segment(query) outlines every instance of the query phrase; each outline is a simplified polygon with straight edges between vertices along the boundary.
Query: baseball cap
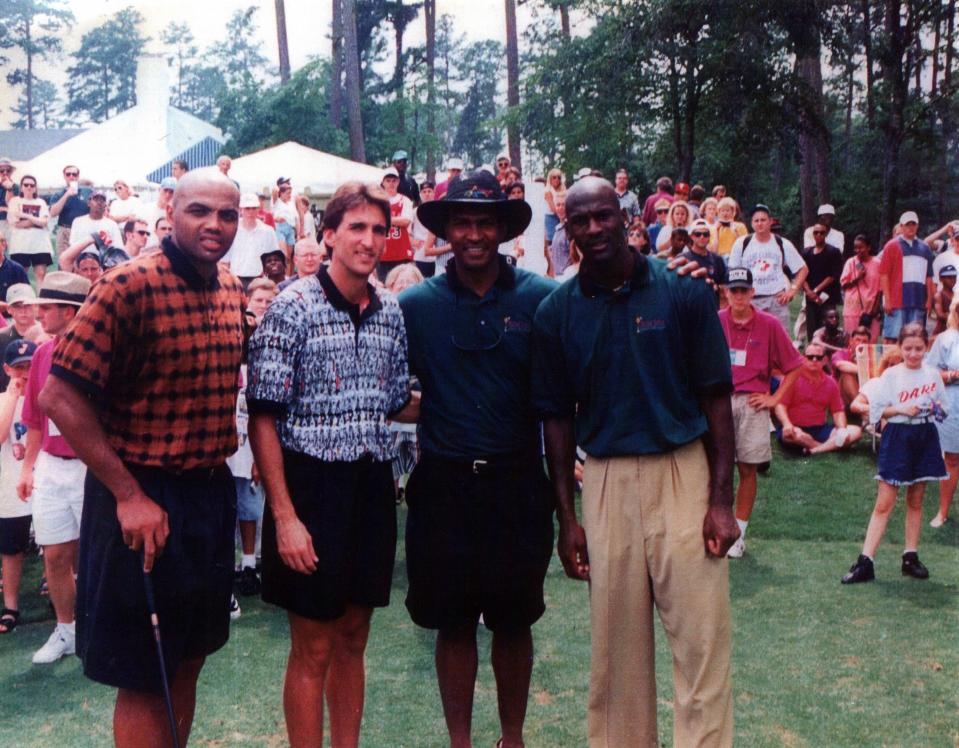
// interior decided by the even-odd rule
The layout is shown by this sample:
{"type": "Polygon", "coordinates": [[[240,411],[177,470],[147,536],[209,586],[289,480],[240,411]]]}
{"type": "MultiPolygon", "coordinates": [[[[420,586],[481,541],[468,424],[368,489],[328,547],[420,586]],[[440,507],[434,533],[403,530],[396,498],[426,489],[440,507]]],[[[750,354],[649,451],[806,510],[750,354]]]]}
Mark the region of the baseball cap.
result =
{"type": "Polygon", "coordinates": [[[913,222],[918,224],[919,220],[916,212],[912,211],[906,211],[900,216],[899,223],[900,225],[904,225],[908,223],[913,222]]]}
{"type": "Polygon", "coordinates": [[[398,179],[399,177],[398,171],[394,167],[390,167],[385,170],[383,175],[383,179],[386,179],[388,177],[393,177],[398,179]]]}
{"type": "Polygon", "coordinates": [[[939,278],[946,277],[955,277],[959,276],[959,272],[953,264],[947,264],[940,269],[939,274],[939,278]]]}
{"type": "Polygon", "coordinates": [[[36,295],[31,285],[26,283],[17,283],[11,285],[8,289],[6,295],[6,304],[13,304],[27,302],[36,299],[36,295]]]}
{"type": "Polygon", "coordinates": [[[589,167],[584,167],[577,171],[575,177],[575,181],[585,177],[591,176],[593,170],[589,167]]]}
{"type": "Polygon", "coordinates": [[[726,286],[730,288],[753,288],[753,277],[751,271],[747,268],[738,267],[728,270],[726,286]]]}
{"type": "Polygon", "coordinates": [[[282,177],[277,178],[276,183],[278,187],[282,186],[286,184],[291,184],[291,178],[280,176],[282,177]]]}
{"type": "Polygon", "coordinates": [[[679,193],[688,193],[690,189],[689,184],[684,182],[679,182],[675,184],[674,192],[679,193]]]}
{"type": "Polygon", "coordinates": [[[664,199],[657,200],[654,207],[657,211],[663,209],[668,209],[672,203],[668,200],[663,198],[664,199]]]}
{"type": "Polygon", "coordinates": [[[817,215],[835,215],[836,212],[834,206],[830,204],[823,204],[818,207],[817,215]]]}
{"type": "Polygon", "coordinates": [[[162,180],[160,185],[161,189],[168,190],[175,190],[177,183],[176,178],[172,177],[166,177],[162,180]]]}
{"type": "Polygon", "coordinates": [[[14,366],[23,363],[30,362],[37,347],[35,343],[22,338],[8,342],[4,350],[3,361],[6,366],[14,366]]]}
{"type": "Polygon", "coordinates": [[[101,190],[94,190],[88,196],[87,200],[96,199],[106,201],[107,197],[105,193],[101,190]]]}
{"type": "Polygon", "coordinates": [[[454,169],[458,169],[462,171],[464,168],[464,164],[462,159],[458,158],[449,158],[447,165],[447,170],[454,169]]]}
{"type": "Polygon", "coordinates": [[[392,160],[393,162],[405,160],[408,160],[408,153],[404,150],[398,150],[393,153],[392,160]]]}
{"type": "Polygon", "coordinates": [[[690,225],[690,231],[703,230],[710,230],[710,227],[707,221],[703,219],[697,219],[690,225]]]}
{"type": "Polygon", "coordinates": [[[12,166],[12,160],[8,157],[0,157],[0,166],[12,166]]]}
{"type": "Polygon", "coordinates": [[[260,203],[258,197],[254,194],[250,193],[244,193],[241,197],[239,205],[240,208],[260,208],[260,203]]]}

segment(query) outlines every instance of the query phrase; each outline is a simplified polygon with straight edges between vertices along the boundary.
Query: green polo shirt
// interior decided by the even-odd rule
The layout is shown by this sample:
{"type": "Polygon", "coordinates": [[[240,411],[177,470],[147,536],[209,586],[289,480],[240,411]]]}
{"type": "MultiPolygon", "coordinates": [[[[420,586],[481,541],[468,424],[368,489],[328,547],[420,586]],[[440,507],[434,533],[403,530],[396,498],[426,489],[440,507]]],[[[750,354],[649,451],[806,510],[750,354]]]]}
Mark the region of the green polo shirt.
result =
{"type": "Polygon", "coordinates": [[[602,290],[582,274],[562,285],[543,302],[534,319],[532,390],[534,408],[541,417],[575,417],[577,444],[591,456],[602,457],[667,453],[700,437],[708,428],[698,401],[699,395],[731,392],[732,385],[729,352],[717,314],[715,294],[706,283],[669,272],[664,262],[636,254],[633,278],[615,291],[602,290]]]}
{"type": "Polygon", "coordinates": [[[500,456],[539,448],[537,420],[530,401],[530,344],[534,314],[541,301],[556,287],[554,283],[529,272],[513,268],[500,257],[499,279],[481,299],[458,280],[454,260],[446,273],[407,289],[399,297],[407,331],[410,372],[421,382],[422,394],[419,428],[420,447],[427,453],[451,459],[471,459],[500,456]]]}

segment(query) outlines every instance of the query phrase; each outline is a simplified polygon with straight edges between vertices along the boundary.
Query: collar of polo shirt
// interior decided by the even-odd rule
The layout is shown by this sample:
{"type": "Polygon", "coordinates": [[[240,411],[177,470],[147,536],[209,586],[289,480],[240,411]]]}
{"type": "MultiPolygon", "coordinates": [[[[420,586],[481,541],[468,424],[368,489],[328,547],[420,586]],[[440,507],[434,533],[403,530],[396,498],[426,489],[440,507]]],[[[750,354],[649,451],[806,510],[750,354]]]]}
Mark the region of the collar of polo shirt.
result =
{"type": "Polygon", "coordinates": [[[217,290],[220,286],[217,272],[209,279],[201,275],[183,252],[176,246],[171,237],[167,236],[162,240],[162,251],[170,261],[173,272],[180,276],[193,290],[217,290]]]}
{"type": "MultiPolygon", "coordinates": [[[[513,268],[507,261],[503,255],[498,255],[499,271],[494,286],[502,290],[509,290],[515,288],[515,272],[513,268]]],[[[450,262],[449,266],[446,273],[447,282],[452,290],[455,292],[469,291],[459,278],[455,269],[455,260],[450,262]]]]}
{"type": "MultiPolygon", "coordinates": [[[[635,290],[649,283],[649,262],[645,256],[631,249],[634,259],[634,266],[632,275],[628,281],[629,290],[635,290]]],[[[611,290],[596,284],[583,269],[577,275],[581,291],[586,296],[592,298],[603,292],[610,292],[611,290]]]]}

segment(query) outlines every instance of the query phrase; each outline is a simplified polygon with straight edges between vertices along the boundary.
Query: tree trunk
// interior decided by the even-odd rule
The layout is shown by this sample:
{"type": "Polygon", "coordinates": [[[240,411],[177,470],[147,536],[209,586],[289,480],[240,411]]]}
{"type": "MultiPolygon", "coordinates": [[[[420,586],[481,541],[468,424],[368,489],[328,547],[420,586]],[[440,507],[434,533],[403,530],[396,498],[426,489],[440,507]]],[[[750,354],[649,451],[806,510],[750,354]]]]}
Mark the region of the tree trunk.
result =
{"type": "Polygon", "coordinates": [[[569,41],[571,38],[569,11],[567,5],[564,3],[559,6],[562,34],[565,40],[569,41]]]}
{"type": "MultiPolygon", "coordinates": [[[[505,0],[506,33],[507,71],[507,103],[509,108],[513,109],[519,106],[519,73],[517,28],[515,0],[505,0]]],[[[521,163],[520,140],[518,125],[512,117],[507,126],[508,149],[511,162],[516,168],[522,170],[521,163]]]]}
{"type": "Polygon", "coordinates": [[[937,92],[940,62],[941,25],[942,21],[941,5],[937,2],[935,7],[934,20],[934,35],[932,55],[932,76],[930,92],[931,98],[935,98],[937,92]]]}
{"type": "Polygon", "coordinates": [[[883,77],[889,87],[890,98],[887,115],[883,126],[884,136],[883,193],[881,211],[881,228],[885,236],[890,235],[894,222],[898,192],[899,158],[904,128],[904,113],[909,77],[904,65],[904,59],[910,42],[908,30],[904,30],[901,25],[901,0],[884,0],[884,25],[886,48],[882,56],[883,77]]]}
{"type": "Polygon", "coordinates": [[[279,69],[281,83],[287,83],[290,78],[290,65],[285,12],[285,0],[275,0],[275,7],[278,47],[279,69]]]}
{"type": "Polygon", "coordinates": [[[426,26],[426,54],[427,76],[427,152],[426,167],[427,179],[435,183],[435,173],[436,169],[435,156],[435,51],[436,19],[436,11],[435,0],[424,0],[424,10],[426,26]]]}
{"type": "Polygon", "coordinates": [[[342,12],[344,35],[344,55],[345,63],[347,112],[351,157],[355,161],[366,162],[364,137],[360,101],[361,97],[360,82],[359,57],[355,17],[356,13],[356,0],[342,0],[342,12]]]}
{"type": "Polygon", "coordinates": [[[342,125],[343,67],[343,35],[342,0],[332,0],[332,16],[331,31],[332,41],[331,60],[330,107],[330,120],[333,127],[338,128],[342,125]]]}
{"type": "Polygon", "coordinates": [[[673,142],[676,161],[680,165],[683,161],[683,143],[681,110],[679,100],[678,72],[675,57],[670,55],[669,60],[668,89],[670,114],[673,126],[673,142]]]}
{"type": "Polygon", "coordinates": [[[395,35],[395,62],[392,85],[399,106],[396,127],[397,131],[401,133],[405,132],[404,78],[404,68],[403,64],[404,50],[404,35],[406,22],[404,14],[402,0],[396,0],[397,6],[393,20],[395,35]]]}
{"type": "Polygon", "coordinates": [[[26,59],[27,72],[25,84],[26,88],[27,125],[27,129],[34,129],[33,83],[32,63],[33,59],[33,52],[31,20],[29,17],[25,22],[25,36],[26,42],[24,48],[26,59]]]}
{"type": "Polygon", "coordinates": [[[698,28],[687,28],[685,35],[685,90],[684,94],[685,104],[683,119],[682,156],[680,161],[681,179],[687,183],[691,183],[695,156],[695,121],[698,109],[699,96],[697,75],[698,65],[698,50],[697,46],[698,28]]]}
{"type": "Polygon", "coordinates": [[[870,129],[875,126],[875,101],[873,91],[874,79],[873,75],[872,30],[870,0],[861,0],[864,24],[864,34],[863,43],[865,59],[866,87],[867,123],[870,129]]]}

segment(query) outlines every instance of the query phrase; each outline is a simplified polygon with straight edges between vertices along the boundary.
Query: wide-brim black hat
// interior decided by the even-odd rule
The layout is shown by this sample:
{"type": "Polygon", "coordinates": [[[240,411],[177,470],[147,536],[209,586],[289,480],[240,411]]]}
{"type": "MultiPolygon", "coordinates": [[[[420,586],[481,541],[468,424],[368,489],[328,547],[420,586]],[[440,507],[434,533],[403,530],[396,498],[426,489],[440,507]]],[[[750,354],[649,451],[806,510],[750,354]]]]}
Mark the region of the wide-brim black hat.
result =
{"type": "Polygon", "coordinates": [[[506,225],[506,234],[503,241],[512,239],[522,234],[531,222],[532,216],[531,206],[524,200],[511,200],[507,199],[494,175],[482,169],[455,177],[450,181],[447,192],[442,199],[421,204],[417,211],[417,218],[427,229],[440,238],[446,239],[445,230],[448,218],[459,206],[482,206],[491,208],[499,221],[506,225]]]}

